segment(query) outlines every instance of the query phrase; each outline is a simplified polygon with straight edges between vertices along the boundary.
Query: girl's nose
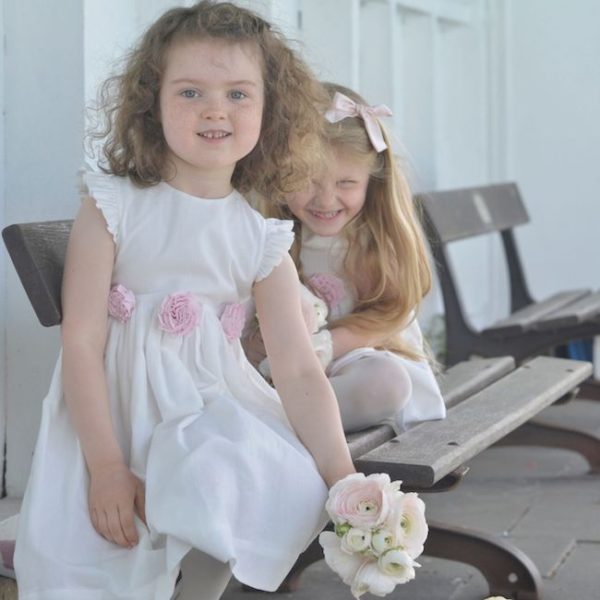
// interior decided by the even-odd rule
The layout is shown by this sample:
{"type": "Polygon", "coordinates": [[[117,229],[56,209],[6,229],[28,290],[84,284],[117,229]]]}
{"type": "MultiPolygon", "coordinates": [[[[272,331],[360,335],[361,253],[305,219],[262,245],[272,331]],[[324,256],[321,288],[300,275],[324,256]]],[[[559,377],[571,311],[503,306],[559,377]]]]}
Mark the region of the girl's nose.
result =
{"type": "Polygon", "coordinates": [[[327,207],[333,205],[336,201],[335,189],[335,184],[326,180],[318,183],[315,186],[314,202],[320,207],[327,207]]]}
{"type": "Polygon", "coordinates": [[[201,114],[202,118],[212,120],[221,120],[226,118],[226,112],[224,102],[222,99],[208,98],[204,104],[202,108],[201,114]]]}

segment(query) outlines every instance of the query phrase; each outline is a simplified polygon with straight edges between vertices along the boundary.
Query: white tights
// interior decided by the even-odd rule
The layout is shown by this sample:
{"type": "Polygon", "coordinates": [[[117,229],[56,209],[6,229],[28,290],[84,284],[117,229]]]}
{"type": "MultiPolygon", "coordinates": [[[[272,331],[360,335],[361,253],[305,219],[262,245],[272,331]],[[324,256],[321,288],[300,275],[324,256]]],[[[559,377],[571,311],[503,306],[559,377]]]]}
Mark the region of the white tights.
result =
{"type": "Polygon", "coordinates": [[[412,386],[409,375],[399,358],[382,351],[378,351],[362,357],[343,367],[329,378],[338,400],[343,426],[346,432],[356,431],[375,424],[392,417],[405,406],[410,397],[412,386]]]}
{"type": "Polygon", "coordinates": [[[181,563],[182,577],[179,594],[176,600],[216,600],[220,599],[227,586],[232,574],[229,565],[221,562],[206,554],[193,549],[186,556],[181,563]]]}

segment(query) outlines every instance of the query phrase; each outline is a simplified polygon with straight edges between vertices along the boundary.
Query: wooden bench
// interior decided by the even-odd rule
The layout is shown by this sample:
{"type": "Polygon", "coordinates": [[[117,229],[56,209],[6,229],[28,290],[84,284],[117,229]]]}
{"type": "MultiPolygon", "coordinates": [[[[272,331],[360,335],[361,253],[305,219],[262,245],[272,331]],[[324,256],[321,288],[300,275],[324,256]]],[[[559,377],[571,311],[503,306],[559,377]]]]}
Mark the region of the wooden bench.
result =
{"type": "MultiPolygon", "coordinates": [[[[533,356],[550,351],[558,345],[600,334],[600,291],[594,292],[588,289],[564,290],[540,301],[534,301],[529,289],[513,231],[515,227],[527,223],[529,218],[516,183],[502,183],[493,185],[427,193],[417,197],[417,202],[423,209],[423,223],[429,239],[444,299],[447,350],[446,363],[451,365],[475,355],[485,357],[512,355],[518,363],[533,356]],[[467,317],[459,292],[459,286],[453,270],[448,250],[449,245],[457,241],[496,233],[501,239],[509,275],[510,295],[510,315],[477,331],[467,317]]],[[[600,381],[591,379],[582,388],[582,397],[600,399],[600,381]]]]}
{"type": "MultiPolygon", "coordinates": [[[[513,228],[530,221],[516,183],[502,183],[493,185],[427,193],[416,197],[423,214],[423,224],[429,240],[444,299],[446,335],[446,364],[451,365],[474,356],[487,357],[510,355],[514,357],[518,364],[536,355],[552,353],[556,346],[575,340],[600,335],[600,292],[582,289],[561,291],[538,302],[534,301],[529,291],[513,228]],[[498,235],[501,240],[509,278],[511,315],[477,331],[469,321],[459,291],[459,283],[452,267],[449,248],[454,242],[486,235],[498,235]]],[[[574,427],[536,419],[501,440],[502,445],[532,445],[563,448],[584,454],[590,463],[592,471],[600,471],[600,439],[574,427]]],[[[590,377],[581,387],[579,397],[600,401],[600,381],[590,377]]]]}
{"type": "MultiPolygon", "coordinates": [[[[541,356],[516,369],[512,357],[464,361],[439,376],[439,381],[448,409],[446,420],[422,423],[399,436],[386,424],[346,436],[357,469],[367,473],[384,471],[403,482],[403,489],[424,492],[448,491],[460,482],[468,470],[465,463],[484,449],[520,427],[542,409],[572,393],[591,373],[590,363],[541,356]]],[[[430,532],[425,551],[429,555],[467,563],[479,569],[488,581],[491,593],[531,600],[541,598],[541,577],[536,567],[525,554],[503,540],[484,534],[430,522],[430,532]]],[[[61,322],[60,292],[64,257],[71,221],[11,225],[2,232],[5,242],[24,287],[39,319],[47,327],[61,322]]],[[[300,558],[282,586],[282,590],[294,590],[299,584],[300,573],[311,563],[322,558],[321,546],[315,541],[300,558]]]]}

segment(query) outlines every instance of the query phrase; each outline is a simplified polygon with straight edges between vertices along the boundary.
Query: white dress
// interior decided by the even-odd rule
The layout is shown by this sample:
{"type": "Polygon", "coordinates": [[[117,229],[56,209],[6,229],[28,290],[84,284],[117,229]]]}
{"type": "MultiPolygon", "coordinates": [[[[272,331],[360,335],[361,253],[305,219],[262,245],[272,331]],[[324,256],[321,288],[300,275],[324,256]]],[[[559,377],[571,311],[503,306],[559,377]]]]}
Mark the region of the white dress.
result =
{"type": "Polygon", "coordinates": [[[169,600],[182,557],[193,547],[229,563],[236,578],[255,588],[275,590],[297,558],[326,522],[324,511],[327,489],[310,454],[298,439],[286,417],[278,395],[247,362],[238,339],[226,335],[221,317],[224,309],[248,301],[253,283],[267,276],[286,253],[292,241],[291,222],[262,218],[237,191],[219,200],[198,199],[163,183],[141,191],[125,178],[87,172],[83,180],[105,218],[117,247],[112,282],[133,293],[136,303],[128,321],[109,317],[105,359],[111,413],[115,432],[129,467],[146,485],[146,509],[149,531],[137,520],[140,543],[130,550],[104,540],[92,527],[88,511],[88,472],[63,399],[60,358],[46,399],[30,478],[22,507],[15,558],[20,600],[169,600]],[[162,302],[170,294],[191,292],[199,322],[184,335],[162,330],[158,316],[162,302]]]}
{"type": "MultiPolygon", "coordinates": [[[[426,360],[418,361],[410,360],[396,353],[367,347],[355,349],[333,361],[327,369],[327,375],[333,377],[348,365],[368,355],[375,353],[384,353],[400,362],[408,373],[413,387],[408,404],[389,421],[396,431],[401,432],[422,421],[441,419],[446,415],[445,404],[430,364],[426,360]]],[[[303,228],[300,258],[305,278],[321,274],[332,275],[341,280],[344,292],[335,306],[330,307],[329,321],[343,317],[352,312],[357,302],[356,291],[351,282],[343,276],[343,262],[347,245],[343,238],[332,236],[319,236],[303,228]]],[[[405,342],[419,352],[424,352],[423,337],[416,318],[401,332],[405,342]]]]}

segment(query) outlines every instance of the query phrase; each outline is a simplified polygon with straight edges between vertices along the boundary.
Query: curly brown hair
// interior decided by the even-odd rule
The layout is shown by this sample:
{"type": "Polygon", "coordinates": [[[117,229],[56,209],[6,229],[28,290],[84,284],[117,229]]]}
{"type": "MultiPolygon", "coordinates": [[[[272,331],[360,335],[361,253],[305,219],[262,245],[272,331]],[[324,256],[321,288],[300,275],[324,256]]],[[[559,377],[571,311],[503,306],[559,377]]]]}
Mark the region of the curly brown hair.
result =
{"type": "Polygon", "coordinates": [[[231,3],[203,0],[192,6],[175,8],[166,12],[149,28],[126,58],[122,72],[109,78],[101,88],[99,109],[105,113],[105,123],[90,135],[95,139],[105,139],[100,166],[105,172],[129,177],[141,187],[157,184],[166,177],[168,150],[160,122],[159,94],[168,50],[173,44],[194,40],[216,39],[239,43],[255,43],[261,55],[264,84],[264,108],[261,133],[258,143],[251,152],[237,163],[232,178],[232,186],[243,192],[253,190],[274,201],[280,200],[284,194],[301,189],[322,159],[322,111],[329,99],[307,66],[288,45],[280,32],[256,14],[231,3]]]}

